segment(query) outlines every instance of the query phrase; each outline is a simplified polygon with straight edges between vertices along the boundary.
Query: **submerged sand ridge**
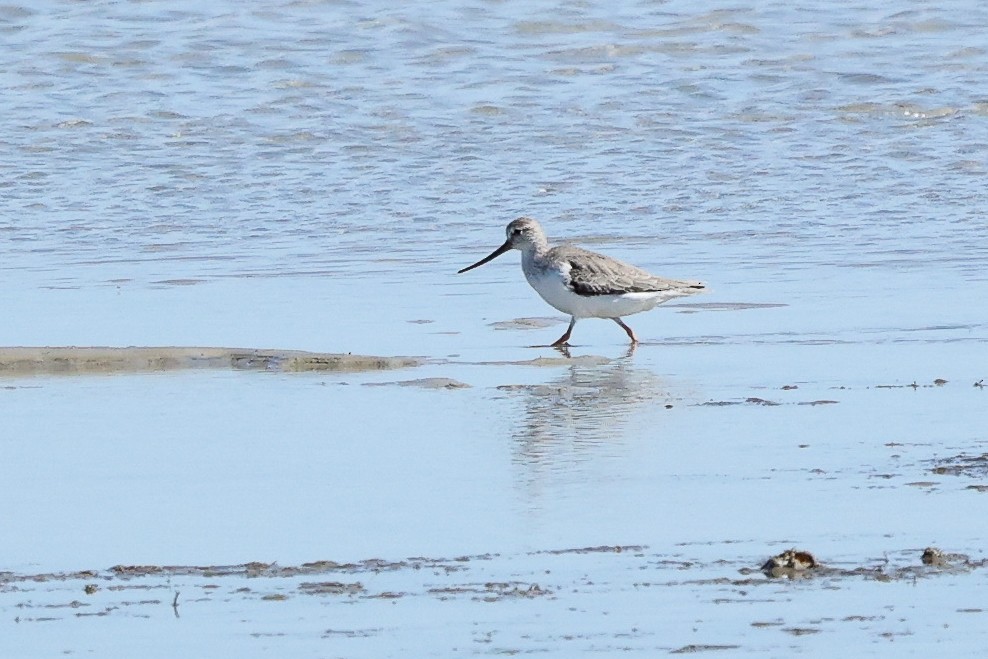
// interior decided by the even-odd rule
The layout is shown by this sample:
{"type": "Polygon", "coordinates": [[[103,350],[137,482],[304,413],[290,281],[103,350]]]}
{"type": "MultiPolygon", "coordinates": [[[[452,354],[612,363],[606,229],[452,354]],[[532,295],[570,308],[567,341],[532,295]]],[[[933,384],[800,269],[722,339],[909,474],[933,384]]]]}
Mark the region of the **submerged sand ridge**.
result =
{"type": "Polygon", "coordinates": [[[420,360],[412,357],[390,357],[359,355],[345,353],[322,353],[293,350],[208,347],[0,347],[0,375],[26,375],[122,373],[165,371],[188,369],[222,369],[294,372],[311,371],[339,371],[346,372],[384,370],[412,367],[421,364],[420,360]]]}

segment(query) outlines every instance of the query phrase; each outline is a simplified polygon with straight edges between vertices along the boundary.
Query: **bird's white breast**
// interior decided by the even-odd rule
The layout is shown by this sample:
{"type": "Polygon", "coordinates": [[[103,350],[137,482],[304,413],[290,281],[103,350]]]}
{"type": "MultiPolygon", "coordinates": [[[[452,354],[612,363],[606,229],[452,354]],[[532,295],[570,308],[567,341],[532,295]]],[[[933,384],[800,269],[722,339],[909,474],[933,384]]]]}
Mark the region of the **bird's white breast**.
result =
{"type": "Polygon", "coordinates": [[[648,310],[672,297],[664,292],[649,292],[614,294],[588,296],[578,295],[568,285],[569,264],[563,263],[558,267],[540,268],[522,268],[528,282],[548,304],[560,311],[578,318],[617,318],[648,310]]]}

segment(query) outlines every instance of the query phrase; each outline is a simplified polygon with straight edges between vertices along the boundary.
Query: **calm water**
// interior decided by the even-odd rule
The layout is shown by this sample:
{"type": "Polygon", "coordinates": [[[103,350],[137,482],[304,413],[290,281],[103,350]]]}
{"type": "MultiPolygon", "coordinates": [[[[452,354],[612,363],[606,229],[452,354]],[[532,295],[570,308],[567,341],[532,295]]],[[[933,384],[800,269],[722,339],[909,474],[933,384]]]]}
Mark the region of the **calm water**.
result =
{"type": "Polygon", "coordinates": [[[77,569],[131,562],[352,559],[630,542],[668,548],[685,541],[807,542],[814,551],[867,555],[939,542],[967,552],[985,546],[980,495],[951,482],[934,492],[919,487],[937,456],[983,452],[984,394],[970,384],[985,377],[988,285],[988,91],[987,4],[966,0],[888,10],[840,2],[768,3],[722,9],[685,2],[515,3],[298,2],[8,2],[0,10],[0,345],[232,345],[426,356],[432,363],[414,373],[329,378],[226,374],[18,380],[0,395],[8,469],[3,513],[11,532],[0,569],[77,569]],[[523,332],[495,330],[493,322],[555,314],[526,287],[513,255],[463,276],[453,274],[503,242],[503,225],[522,213],[539,218],[555,239],[571,239],[668,276],[703,279],[712,290],[692,307],[660,310],[628,320],[647,344],[625,359],[624,336],[613,324],[585,321],[576,330],[577,352],[615,359],[607,364],[536,368],[494,364],[556,354],[525,347],[556,338],[563,325],[523,332]],[[362,385],[434,375],[454,377],[474,386],[460,392],[362,385]],[[933,381],[949,379],[946,389],[876,390],[875,385],[933,381]],[[755,396],[791,405],[701,406],[755,396]],[[738,310],[746,302],[781,306],[738,310]]]}

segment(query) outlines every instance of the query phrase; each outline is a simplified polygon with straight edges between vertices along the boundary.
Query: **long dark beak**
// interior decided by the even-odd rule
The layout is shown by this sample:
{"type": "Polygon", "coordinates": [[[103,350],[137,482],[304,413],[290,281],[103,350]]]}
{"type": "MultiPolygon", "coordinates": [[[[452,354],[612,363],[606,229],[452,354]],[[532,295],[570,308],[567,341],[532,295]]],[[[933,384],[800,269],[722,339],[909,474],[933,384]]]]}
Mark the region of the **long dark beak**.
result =
{"type": "Polygon", "coordinates": [[[483,265],[489,262],[508,251],[512,248],[510,240],[502,245],[489,255],[476,263],[458,271],[457,274],[461,274],[468,271],[483,265]]]}

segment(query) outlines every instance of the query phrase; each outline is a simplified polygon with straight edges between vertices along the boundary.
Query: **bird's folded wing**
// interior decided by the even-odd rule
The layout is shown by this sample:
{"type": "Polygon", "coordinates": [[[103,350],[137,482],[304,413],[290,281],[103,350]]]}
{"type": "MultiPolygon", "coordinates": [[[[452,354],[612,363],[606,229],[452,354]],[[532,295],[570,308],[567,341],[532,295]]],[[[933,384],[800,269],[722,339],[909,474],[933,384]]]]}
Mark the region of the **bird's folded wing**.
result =
{"type": "Polygon", "coordinates": [[[699,284],[667,279],[654,276],[636,267],[590,252],[581,250],[577,257],[567,259],[569,267],[568,284],[573,291],[580,295],[589,296],[644,292],[660,292],[703,287],[699,284]]]}

